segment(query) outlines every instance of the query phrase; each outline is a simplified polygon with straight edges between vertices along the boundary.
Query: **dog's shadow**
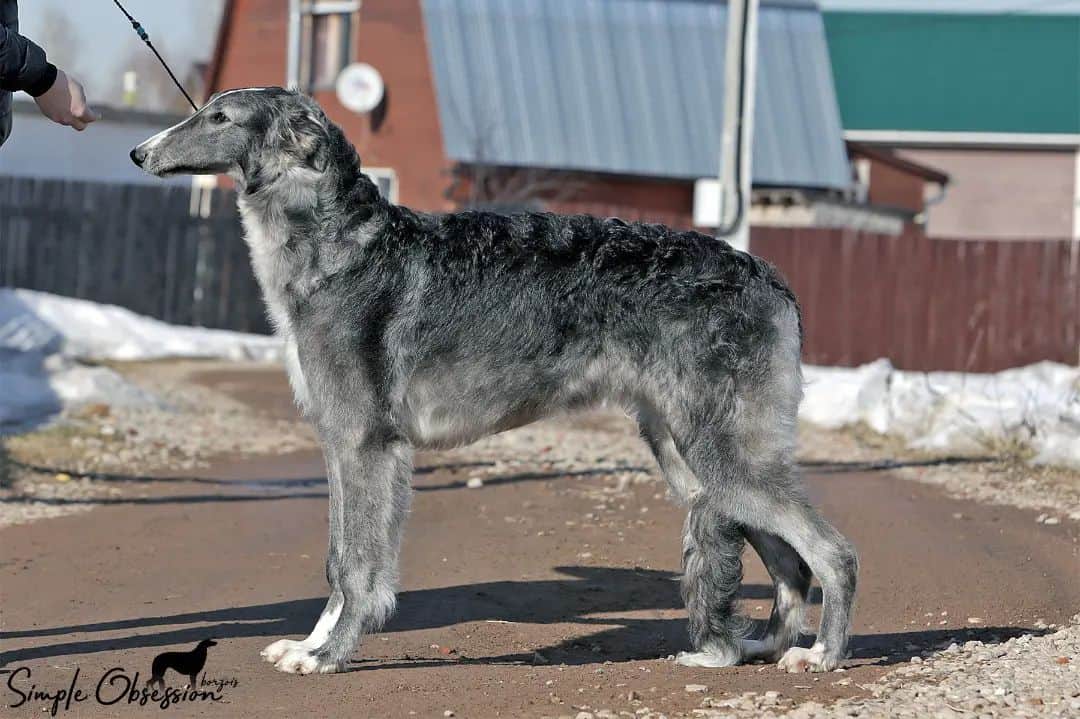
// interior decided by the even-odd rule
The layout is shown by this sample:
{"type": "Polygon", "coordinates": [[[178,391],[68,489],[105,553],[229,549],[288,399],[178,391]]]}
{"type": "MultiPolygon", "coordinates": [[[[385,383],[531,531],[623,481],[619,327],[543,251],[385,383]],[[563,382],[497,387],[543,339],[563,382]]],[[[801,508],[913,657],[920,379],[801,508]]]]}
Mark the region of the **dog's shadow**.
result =
{"type": "MultiPolygon", "coordinates": [[[[585,664],[663,657],[687,648],[685,617],[649,616],[650,612],[677,610],[681,616],[683,607],[676,575],[669,572],[637,568],[573,566],[556,568],[567,578],[524,581],[502,581],[401,592],[397,613],[382,633],[387,634],[445,627],[474,622],[595,625],[598,631],[586,634],[576,630],[571,637],[525,653],[496,654],[480,657],[463,654],[362,662],[352,665],[357,670],[397,667],[419,667],[463,662],[585,664]]],[[[235,638],[304,636],[310,629],[326,601],[322,597],[200,612],[48,628],[0,631],[0,641],[103,632],[139,631],[152,627],[169,627],[160,631],[37,645],[0,653],[0,666],[56,656],[179,645],[213,636],[220,641],[235,638]]],[[[1022,630],[1014,628],[986,628],[966,630],[867,635],[853,637],[855,655],[880,657],[886,663],[905,661],[949,637],[992,641],[1018,635],[1022,630]]],[[[771,601],[772,586],[744,583],[739,596],[744,599],[771,601]]],[[[815,587],[810,601],[820,604],[820,592],[815,587]]],[[[760,621],[753,631],[761,632],[760,621]]]]}

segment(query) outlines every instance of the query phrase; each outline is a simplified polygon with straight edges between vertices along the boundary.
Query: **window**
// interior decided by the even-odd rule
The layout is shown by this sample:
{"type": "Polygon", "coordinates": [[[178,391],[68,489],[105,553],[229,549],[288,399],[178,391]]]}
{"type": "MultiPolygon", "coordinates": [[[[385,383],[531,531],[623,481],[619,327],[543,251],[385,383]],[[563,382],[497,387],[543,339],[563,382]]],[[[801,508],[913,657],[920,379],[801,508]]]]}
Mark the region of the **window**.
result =
{"type": "Polygon", "coordinates": [[[353,61],[353,41],[355,15],[359,8],[359,2],[308,2],[303,8],[302,29],[303,38],[301,60],[301,74],[306,90],[332,89],[341,70],[353,61]]]}
{"type": "Polygon", "coordinates": [[[363,168],[362,170],[376,185],[382,197],[393,204],[397,204],[398,200],[398,181],[395,170],[388,168],[363,168]]]}

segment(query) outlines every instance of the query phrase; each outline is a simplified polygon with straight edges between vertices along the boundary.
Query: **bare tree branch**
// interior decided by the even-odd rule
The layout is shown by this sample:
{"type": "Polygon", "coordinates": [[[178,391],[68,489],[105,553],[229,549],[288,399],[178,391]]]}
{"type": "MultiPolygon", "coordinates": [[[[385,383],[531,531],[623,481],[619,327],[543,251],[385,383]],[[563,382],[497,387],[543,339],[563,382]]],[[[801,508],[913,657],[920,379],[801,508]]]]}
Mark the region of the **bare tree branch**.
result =
{"type": "Polygon", "coordinates": [[[64,11],[55,6],[45,6],[43,13],[43,29],[34,40],[45,50],[50,62],[59,67],[73,71],[77,71],[76,61],[80,52],[79,34],[74,27],[70,18],[64,11]]]}

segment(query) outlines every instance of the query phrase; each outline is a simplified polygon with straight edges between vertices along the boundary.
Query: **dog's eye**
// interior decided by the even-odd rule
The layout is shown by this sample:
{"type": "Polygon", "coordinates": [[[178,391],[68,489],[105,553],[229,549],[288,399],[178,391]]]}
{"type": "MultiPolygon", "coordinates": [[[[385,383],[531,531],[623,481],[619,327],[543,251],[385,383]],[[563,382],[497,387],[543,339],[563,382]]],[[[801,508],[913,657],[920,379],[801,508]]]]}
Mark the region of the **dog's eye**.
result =
{"type": "Polygon", "coordinates": [[[210,115],[209,119],[212,123],[217,124],[223,124],[229,121],[228,116],[224,113],[219,111],[210,115]]]}

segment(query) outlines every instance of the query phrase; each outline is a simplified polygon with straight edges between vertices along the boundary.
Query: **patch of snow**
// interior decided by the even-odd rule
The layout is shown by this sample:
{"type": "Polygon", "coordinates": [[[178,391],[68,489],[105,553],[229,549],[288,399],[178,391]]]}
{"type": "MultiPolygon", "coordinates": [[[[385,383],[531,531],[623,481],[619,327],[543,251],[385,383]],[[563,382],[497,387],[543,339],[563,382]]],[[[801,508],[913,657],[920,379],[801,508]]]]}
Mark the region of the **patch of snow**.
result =
{"type": "Polygon", "coordinates": [[[146,360],[176,357],[218,358],[236,360],[278,361],[282,359],[282,343],[274,337],[221,330],[173,325],[138,314],[121,307],[21,289],[0,289],[0,348],[43,353],[59,352],[69,357],[91,360],[146,360]]]}
{"type": "Polygon", "coordinates": [[[109,368],[84,364],[88,361],[121,360],[149,360],[175,357],[273,361],[282,359],[282,344],[277,338],[234,332],[172,325],[140,315],[123,308],[27,290],[0,288],[0,429],[16,430],[42,422],[69,406],[100,402],[118,406],[162,406],[162,402],[109,368]]]}
{"type": "Polygon", "coordinates": [[[863,423],[879,433],[903,437],[911,447],[954,452],[985,452],[997,442],[1012,439],[1022,441],[1035,451],[1033,462],[1080,467],[1080,368],[1049,362],[987,374],[951,372],[914,372],[897,370],[885,359],[855,368],[805,367],[806,392],[799,416],[811,423],[833,429],[863,423]]]}
{"type": "Polygon", "coordinates": [[[62,355],[52,355],[36,366],[11,361],[0,352],[0,386],[5,389],[0,401],[0,429],[18,430],[47,420],[65,407],[102,402],[115,406],[163,406],[162,402],[151,394],[135,386],[113,370],[103,367],[86,366],[62,355]]]}
{"type": "Polygon", "coordinates": [[[889,361],[883,359],[856,368],[804,366],[804,398],[800,408],[801,418],[814,424],[830,429],[836,429],[861,421],[869,421],[869,417],[881,406],[888,389],[888,381],[894,370],[889,361]]]}

